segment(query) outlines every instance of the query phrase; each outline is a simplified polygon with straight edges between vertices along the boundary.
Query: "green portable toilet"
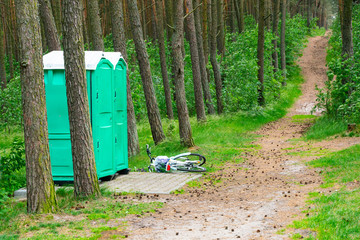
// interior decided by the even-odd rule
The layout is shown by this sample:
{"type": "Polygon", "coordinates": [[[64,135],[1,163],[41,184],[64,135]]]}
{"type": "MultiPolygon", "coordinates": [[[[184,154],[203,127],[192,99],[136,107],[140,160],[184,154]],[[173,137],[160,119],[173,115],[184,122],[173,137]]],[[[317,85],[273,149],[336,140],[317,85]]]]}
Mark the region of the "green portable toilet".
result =
{"type": "MultiPolygon", "coordinates": [[[[101,178],[111,176],[117,172],[127,172],[128,167],[127,146],[127,130],[126,75],[126,64],[120,53],[95,51],[85,51],[85,61],[88,97],[92,128],[95,159],[98,177],[101,178]]],[[[50,154],[53,177],[54,181],[73,181],[73,170],[69,122],[66,93],[65,76],[63,51],[53,51],[43,56],[44,66],[44,76],[46,96],[49,139],[50,154]]]]}

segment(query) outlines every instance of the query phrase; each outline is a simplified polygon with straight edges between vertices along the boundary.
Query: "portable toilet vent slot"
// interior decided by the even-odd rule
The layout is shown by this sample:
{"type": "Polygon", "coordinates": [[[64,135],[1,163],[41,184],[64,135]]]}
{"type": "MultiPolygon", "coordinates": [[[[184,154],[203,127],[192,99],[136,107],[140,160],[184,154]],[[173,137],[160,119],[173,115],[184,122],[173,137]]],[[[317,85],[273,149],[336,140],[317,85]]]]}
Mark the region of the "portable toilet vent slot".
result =
{"type": "MultiPolygon", "coordinates": [[[[127,139],[127,109],[126,86],[126,71],[127,67],[123,58],[119,52],[85,51],[85,60],[87,87],[91,123],[92,127],[94,149],[97,172],[99,178],[110,176],[120,171],[127,170],[128,166],[127,139]]],[[[64,62],[63,51],[53,51],[43,56],[48,125],[50,153],[52,172],[54,181],[73,181],[73,169],[69,122],[66,91],[64,62]]]]}

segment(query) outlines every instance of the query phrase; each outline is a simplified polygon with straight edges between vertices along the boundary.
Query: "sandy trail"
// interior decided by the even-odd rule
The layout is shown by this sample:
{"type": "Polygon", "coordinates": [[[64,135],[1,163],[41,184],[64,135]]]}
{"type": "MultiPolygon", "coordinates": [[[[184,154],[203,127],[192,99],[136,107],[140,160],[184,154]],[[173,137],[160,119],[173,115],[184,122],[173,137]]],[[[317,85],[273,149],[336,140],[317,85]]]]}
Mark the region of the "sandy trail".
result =
{"type": "MultiPolygon", "coordinates": [[[[187,194],[152,196],[151,200],[156,200],[166,202],[166,206],[155,213],[142,217],[130,216],[126,218],[129,239],[270,239],[290,239],[289,229],[283,230],[285,226],[302,217],[307,193],[315,191],[330,191],[332,190],[318,188],[322,181],[318,174],[316,169],[309,169],[304,165],[308,161],[323,156],[329,152],[349,147],[360,142],[360,138],[339,138],[332,140],[313,143],[292,140],[300,137],[309,126],[309,122],[294,122],[290,116],[301,114],[309,114],[314,105],[316,98],[315,85],[323,86],[326,76],[325,60],[327,41],[327,37],[314,37],[309,39],[308,45],[299,61],[305,81],[302,88],[303,94],[289,112],[287,116],[277,121],[267,124],[255,133],[262,136],[253,143],[260,146],[257,150],[247,152],[242,155],[246,160],[244,164],[227,164],[223,169],[212,175],[213,182],[205,182],[201,188],[195,189],[187,189],[187,194]]],[[[301,234],[308,235],[306,231],[297,231],[301,234]]]]}

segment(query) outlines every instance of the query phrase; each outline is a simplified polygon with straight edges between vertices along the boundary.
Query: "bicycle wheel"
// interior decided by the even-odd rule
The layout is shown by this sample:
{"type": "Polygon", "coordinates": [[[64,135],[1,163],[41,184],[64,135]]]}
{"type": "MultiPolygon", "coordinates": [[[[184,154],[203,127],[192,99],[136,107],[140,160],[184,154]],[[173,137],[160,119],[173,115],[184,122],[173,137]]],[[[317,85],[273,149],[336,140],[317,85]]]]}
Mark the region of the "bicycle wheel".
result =
{"type": "Polygon", "coordinates": [[[189,153],[185,154],[181,154],[172,159],[174,160],[186,162],[184,161],[192,161],[198,165],[198,166],[202,166],[206,162],[206,158],[203,156],[199,154],[193,153],[189,153]]]}
{"type": "Polygon", "coordinates": [[[179,171],[194,172],[205,172],[206,170],[206,168],[205,167],[197,166],[178,166],[177,169],[179,171]]]}

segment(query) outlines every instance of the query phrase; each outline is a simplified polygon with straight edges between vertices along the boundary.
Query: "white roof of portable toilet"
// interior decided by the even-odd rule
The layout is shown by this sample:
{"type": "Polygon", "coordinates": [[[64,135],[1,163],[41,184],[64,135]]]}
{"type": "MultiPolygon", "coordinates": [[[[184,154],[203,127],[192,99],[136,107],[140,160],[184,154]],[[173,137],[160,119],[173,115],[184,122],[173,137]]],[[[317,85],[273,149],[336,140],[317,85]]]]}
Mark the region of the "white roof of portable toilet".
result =
{"type": "MultiPolygon", "coordinates": [[[[115,67],[118,62],[122,57],[121,53],[119,52],[112,52],[92,51],[85,51],[85,66],[86,70],[95,70],[98,64],[102,58],[108,59],[113,65],[115,67]]],[[[63,51],[53,51],[49,53],[44,55],[43,58],[44,69],[65,69],[63,51]]]]}

